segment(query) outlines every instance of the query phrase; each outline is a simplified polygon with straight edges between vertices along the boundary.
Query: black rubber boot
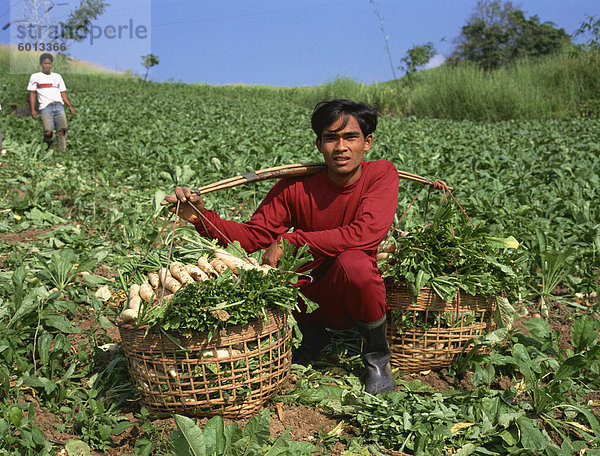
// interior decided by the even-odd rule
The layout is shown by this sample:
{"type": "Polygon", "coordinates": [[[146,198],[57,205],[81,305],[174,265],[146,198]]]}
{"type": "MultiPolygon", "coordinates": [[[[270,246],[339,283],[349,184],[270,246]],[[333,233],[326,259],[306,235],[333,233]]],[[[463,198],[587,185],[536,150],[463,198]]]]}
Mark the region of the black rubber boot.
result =
{"type": "Polygon", "coordinates": [[[292,362],[296,364],[307,365],[318,357],[321,351],[330,341],[330,336],[326,329],[323,325],[303,324],[299,324],[299,328],[303,335],[303,338],[301,344],[298,348],[293,350],[292,358],[292,362]]]}
{"type": "Polygon", "coordinates": [[[386,393],[394,390],[396,385],[390,363],[391,356],[386,337],[386,318],[384,314],[382,318],[374,322],[368,322],[356,321],[357,327],[363,339],[362,353],[362,357],[366,370],[365,391],[373,395],[386,393]]]}

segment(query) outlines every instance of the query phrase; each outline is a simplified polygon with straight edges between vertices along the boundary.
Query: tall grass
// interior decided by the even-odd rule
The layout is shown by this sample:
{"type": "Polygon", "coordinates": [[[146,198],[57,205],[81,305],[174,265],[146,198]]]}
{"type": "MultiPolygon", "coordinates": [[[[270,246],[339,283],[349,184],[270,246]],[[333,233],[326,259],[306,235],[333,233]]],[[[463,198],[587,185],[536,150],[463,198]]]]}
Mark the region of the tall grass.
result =
{"type": "Polygon", "coordinates": [[[581,116],[598,116],[600,112],[600,53],[570,47],[557,54],[538,59],[525,59],[492,72],[485,71],[471,64],[446,65],[396,80],[373,84],[363,84],[348,78],[340,77],[321,85],[312,87],[224,86],[203,86],[209,90],[215,90],[225,96],[236,98],[252,97],[285,101],[311,109],[318,101],[341,97],[369,103],[378,106],[382,112],[403,116],[490,121],[513,119],[538,119],[569,118],[581,116]]]}
{"type": "Polygon", "coordinates": [[[564,118],[600,114],[600,54],[572,49],[545,58],[533,60],[522,60],[493,72],[486,72],[472,65],[443,66],[420,78],[410,96],[407,114],[423,117],[482,120],[564,118]]]}

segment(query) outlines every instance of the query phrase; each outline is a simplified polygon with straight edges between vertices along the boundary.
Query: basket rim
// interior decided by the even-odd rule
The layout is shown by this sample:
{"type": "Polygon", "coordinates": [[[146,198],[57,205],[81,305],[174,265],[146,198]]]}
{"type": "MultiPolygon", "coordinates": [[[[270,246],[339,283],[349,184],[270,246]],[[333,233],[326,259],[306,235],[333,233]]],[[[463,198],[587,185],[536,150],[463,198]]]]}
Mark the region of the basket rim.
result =
{"type": "MultiPolygon", "coordinates": [[[[175,330],[165,330],[161,327],[157,325],[151,326],[147,325],[136,325],[129,323],[124,323],[119,315],[116,319],[116,327],[119,329],[123,329],[131,331],[139,331],[144,330],[149,332],[153,330],[161,330],[166,333],[173,334],[182,335],[182,333],[175,330]]],[[[228,326],[217,326],[216,331],[225,330],[232,330],[238,327],[246,327],[253,323],[262,319],[262,315],[257,315],[256,317],[251,319],[247,322],[228,326]]],[[[280,313],[285,314],[288,310],[280,306],[269,306],[264,308],[266,312],[275,314],[280,313]]],[[[192,331],[198,335],[207,334],[211,331],[201,331],[194,330],[192,331]]]]}

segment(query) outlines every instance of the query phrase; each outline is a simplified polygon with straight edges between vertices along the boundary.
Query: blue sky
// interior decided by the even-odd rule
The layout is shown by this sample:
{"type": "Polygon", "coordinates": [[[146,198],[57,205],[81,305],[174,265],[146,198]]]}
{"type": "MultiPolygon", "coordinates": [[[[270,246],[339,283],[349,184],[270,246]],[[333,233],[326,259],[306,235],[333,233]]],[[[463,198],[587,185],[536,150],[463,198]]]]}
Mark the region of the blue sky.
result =
{"type": "MultiPolygon", "coordinates": [[[[198,82],[213,84],[229,84],[236,83],[284,86],[316,85],[342,75],[366,83],[390,80],[393,74],[378,17],[374,12],[374,2],[382,19],[394,71],[399,77],[403,72],[398,67],[406,51],[413,46],[431,41],[442,57],[452,51],[456,38],[477,4],[477,0],[378,0],[306,0],[302,1],[270,0],[121,0],[112,2],[98,25],[135,23],[149,25],[148,40],[100,40],[91,45],[74,46],[71,51],[73,56],[98,63],[110,68],[143,73],[140,55],[151,52],[159,57],[160,64],[151,70],[150,78],[157,81],[198,82]]],[[[600,16],[600,2],[596,0],[526,0],[513,3],[525,11],[527,17],[537,15],[542,22],[550,21],[572,34],[587,16],[600,16]]],[[[22,0],[0,0],[0,27],[10,20],[9,4],[15,5],[22,0]]],[[[72,0],[69,5],[54,6],[53,13],[64,14],[78,2],[72,0]]],[[[10,29],[0,32],[0,42],[11,42],[10,29]]],[[[56,4],[69,1],[55,0],[56,4]]]]}

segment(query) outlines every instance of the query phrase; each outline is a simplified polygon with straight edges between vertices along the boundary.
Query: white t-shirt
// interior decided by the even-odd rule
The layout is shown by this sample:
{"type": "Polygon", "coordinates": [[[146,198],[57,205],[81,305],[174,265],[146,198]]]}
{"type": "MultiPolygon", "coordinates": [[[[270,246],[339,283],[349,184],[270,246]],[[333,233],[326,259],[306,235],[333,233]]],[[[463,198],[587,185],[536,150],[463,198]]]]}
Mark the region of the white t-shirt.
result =
{"type": "Polygon", "coordinates": [[[49,104],[53,102],[64,104],[60,93],[66,91],[66,86],[60,74],[54,73],[46,74],[42,72],[31,74],[27,90],[37,92],[37,98],[39,105],[39,110],[44,109],[49,104]]]}

